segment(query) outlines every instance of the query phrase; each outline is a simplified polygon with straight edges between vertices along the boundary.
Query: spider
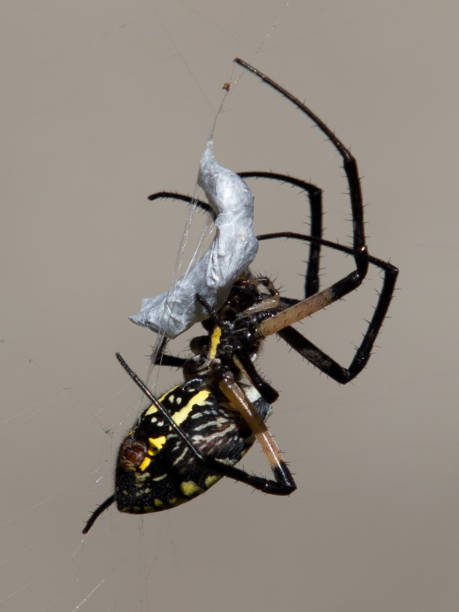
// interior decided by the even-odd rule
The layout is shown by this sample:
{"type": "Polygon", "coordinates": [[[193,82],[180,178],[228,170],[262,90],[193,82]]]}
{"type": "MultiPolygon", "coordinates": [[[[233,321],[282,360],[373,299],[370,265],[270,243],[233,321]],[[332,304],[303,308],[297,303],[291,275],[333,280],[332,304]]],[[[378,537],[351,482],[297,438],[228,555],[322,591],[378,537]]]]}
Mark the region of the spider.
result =
{"type": "MultiPolygon", "coordinates": [[[[300,179],[272,172],[255,171],[238,173],[243,178],[255,177],[290,183],[305,191],[309,199],[311,219],[311,235],[292,232],[276,232],[258,236],[258,241],[285,238],[309,243],[309,255],[305,279],[304,299],[297,300],[281,296],[268,277],[252,277],[249,269],[235,282],[224,305],[216,313],[202,298],[196,296],[209,315],[202,323],[206,334],[192,339],[190,345],[193,356],[186,359],[167,354],[164,340],[153,361],[157,364],[182,368],[184,381],[157,399],[117,352],[117,359],[150,401],[120,446],[115,477],[115,493],[96,508],[86,523],[82,533],[87,533],[101,513],[115,501],[120,511],[139,514],[163,510],[184,503],[204,492],[225,475],[267,493],[286,496],[296,489],[295,481],[265,423],[278,394],[275,389],[260,376],[253,362],[264,339],[275,332],[298,353],[331,378],[343,384],[353,379],[367,364],[373,345],[387,313],[398,273],[396,266],[369,255],[365,241],[362,196],[356,160],[325,123],[302,102],[262,72],[238,57],[235,62],[259,78],[297,107],[326,135],[341,156],[349,188],[353,227],[353,245],[345,246],[322,238],[322,193],[319,188],[300,179]],[[341,365],[302,335],[292,325],[338,300],[358,287],[366,276],[370,264],[384,271],[383,285],[366,331],[348,367],[341,365]],[[356,268],[324,290],[319,288],[319,260],[322,246],[353,256],[356,268]],[[235,466],[257,439],[270,465],[273,477],[267,478],[251,474],[235,466]]],[[[195,204],[212,214],[209,205],[190,196],[163,191],[153,194],[149,199],[169,198],[195,204]]]]}

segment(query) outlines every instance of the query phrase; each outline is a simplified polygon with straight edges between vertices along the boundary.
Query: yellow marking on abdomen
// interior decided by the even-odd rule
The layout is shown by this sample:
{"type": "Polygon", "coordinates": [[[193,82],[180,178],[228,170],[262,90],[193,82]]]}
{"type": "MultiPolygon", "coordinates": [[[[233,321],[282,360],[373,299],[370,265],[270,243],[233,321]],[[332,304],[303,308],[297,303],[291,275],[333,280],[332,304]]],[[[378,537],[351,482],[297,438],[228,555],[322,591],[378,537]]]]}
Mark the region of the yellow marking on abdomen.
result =
{"type": "Polygon", "coordinates": [[[198,486],[195,482],[190,480],[191,481],[185,481],[180,484],[180,488],[183,493],[186,497],[190,497],[202,491],[201,487],[198,486]]]}
{"type": "Polygon", "coordinates": [[[149,457],[145,457],[142,462],[139,466],[139,470],[144,471],[145,471],[150,464],[151,463],[151,459],[149,457]]]}
{"type": "Polygon", "coordinates": [[[222,330],[219,326],[216,326],[213,331],[211,336],[210,347],[208,355],[208,359],[212,360],[215,359],[217,351],[218,346],[220,342],[222,330]]]}
{"type": "Polygon", "coordinates": [[[206,390],[202,390],[197,393],[189,400],[185,406],[173,414],[172,418],[176,425],[179,425],[184,422],[189,415],[195,405],[199,405],[203,404],[210,394],[210,391],[206,390]]]}
{"type": "Polygon", "coordinates": [[[150,456],[154,456],[155,455],[162,449],[166,442],[166,436],[163,435],[156,438],[148,438],[148,441],[150,446],[147,452],[150,456]]]}
{"type": "Polygon", "coordinates": [[[154,414],[154,413],[158,412],[158,409],[155,404],[151,404],[151,405],[147,410],[145,414],[146,415],[154,414]]]}
{"type": "MultiPolygon", "coordinates": [[[[155,404],[153,404],[145,411],[145,416],[148,415],[158,412],[158,409],[155,404]]],[[[176,385],[170,389],[157,400],[161,403],[167,395],[179,387],[181,385],[176,385]]]]}
{"type": "Polygon", "coordinates": [[[205,480],[205,484],[206,488],[209,488],[210,487],[221,478],[220,476],[216,475],[208,475],[205,480]]]}

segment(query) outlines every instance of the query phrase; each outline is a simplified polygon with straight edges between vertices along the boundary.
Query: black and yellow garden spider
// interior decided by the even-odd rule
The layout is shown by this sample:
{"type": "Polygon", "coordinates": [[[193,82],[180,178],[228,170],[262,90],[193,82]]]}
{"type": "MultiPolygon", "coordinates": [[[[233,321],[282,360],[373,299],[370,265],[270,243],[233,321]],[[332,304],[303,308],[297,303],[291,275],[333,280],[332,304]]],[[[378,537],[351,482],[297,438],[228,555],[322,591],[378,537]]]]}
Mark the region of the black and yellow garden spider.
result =
{"type": "MultiPolygon", "coordinates": [[[[353,246],[344,246],[322,238],[322,192],[318,187],[299,179],[277,173],[256,171],[238,173],[243,178],[255,177],[290,183],[305,191],[309,198],[311,218],[311,235],[283,231],[257,236],[259,241],[281,238],[303,241],[310,244],[303,301],[282,297],[267,277],[252,277],[249,269],[234,283],[224,304],[215,312],[202,298],[196,296],[209,315],[203,322],[206,334],[192,339],[190,346],[193,356],[187,359],[166,354],[164,341],[154,359],[157,364],[182,368],[185,381],[168,391],[158,400],[118,354],[118,360],[151,402],[121,444],[117,461],[115,492],[92,513],[83,530],[86,534],[100,514],[115,501],[120,512],[145,513],[174,507],[199,495],[224,476],[247,484],[267,493],[288,496],[297,486],[265,423],[278,393],[258,373],[253,362],[262,342],[267,336],[276,333],[296,351],[327,375],[342,384],[352,380],[365,366],[386,315],[393,292],[398,270],[392,265],[369,255],[365,242],[362,198],[356,160],[329,128],[303,103],[257,69],[238,58],[234,61],[264,81],[307,115],[328,138],[341,156],[349,187],[353,229],[353,246]],[[384,280],[371,320],[349,366],[344,367],[298,332],[292,325],[331,304],[358,287],[366,276],[369,264],[383,270],[384,280]],[[354,257],[355,269],[322,291],[319,285],[319,260],[322,246],[354,257]],[[274,475],[271,479],[253,475],[235,466],[256,440],[260,443],[274,475]]],[[[188,196],[169,192],[160,192],[150,196],[151,200],[167,198],[193,203],[212,214],[210,207],[204,202],[188,196]]]]}

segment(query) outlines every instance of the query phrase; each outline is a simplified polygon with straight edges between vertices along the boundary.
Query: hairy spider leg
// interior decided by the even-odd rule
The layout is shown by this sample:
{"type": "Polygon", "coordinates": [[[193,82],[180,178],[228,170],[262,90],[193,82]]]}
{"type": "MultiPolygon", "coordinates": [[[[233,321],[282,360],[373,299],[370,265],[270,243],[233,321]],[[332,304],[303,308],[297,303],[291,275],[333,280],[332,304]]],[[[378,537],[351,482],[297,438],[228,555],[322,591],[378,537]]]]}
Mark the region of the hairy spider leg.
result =
{"type": "Polygon", "coordinates": [[[84,527],[82,531],[83,534],[87,534],[99,516],[111,505],[115,502],[115,495],[112,495],[109,497],[97,507],[95,511],[91,514],[84,527]]]}
{"type": "MultiPolygon", "coordinates": [[[[237,410],[241,415],[249,426],[260,445],[269,463],[275,478],[276,487],[273,490],[261,489],[267,492],[278,494],[290,494],[297,488],[291,473],[282,457],[280,450],[264,422],[257,413],[241,387],[237,383],[231,373],[223,374],[222,379],[219,384],[219,388],[229,401],[233,409],[237,410]]],[[[270,483],[270,488],[274,485],[273,481],[266,480],[265,488],[270,483]]]]}
{"type": "Polygon", "coordinates": [[[361,283],[368,270],[368,251],[365,242],[365,237],[363,217],[363,203],[357,163],[355,158],[327,125],[305,104],[261,71],[239,58],[235,58],[234,62],[255,75],[288,100],[302,112],[307,115],[325,136],[330,140],[342,159],[343,167],[349,187],[353,228],[353,247],[352,251],[355,261],[356,269],[352,276],[350,291],[361,283]]]}
{"type": "Polygon", "coordinates": [[[164,352],[166,348],[169,339],[166,337],[164,337],[160,344],[158,348],[155,349],[151,357],[153,365],[158,365],[170,367],[183,368],[187,360],[183,358],[168,354],[164,352]]]}
{"type": "MultiPolygon", "coordinates": [[[[318,239],[322,238],[323,224],[322,190],[314,184],[283,174],[271,172],[257,171],[238,172],[240,178],[264,178],[275,180],[295,186],[299,188],[307,193],[310,207],[310,235],[318,239]]],[[[315,293],[320,290],[319,278],[320,252],[321,242],[315,240],[310,243],[309,253],[305,279],[305,297],[315,293]]]]}
{"type": "Polygon", "coordinates": [[[261,284],[268,290],[270,297],[263,298],[262,301],[246,308],[241,314],[249,315],[261,312],[265,312],[278,307],[281,305],[281,299],[279,291],[275,287],[271,279],[266,276],[256,276],[258,277],[243,279],[238,281],[238,285],[245,286],[256,286],[261,284]]]}
{"type": "MultiPolygon", "coordinates": [[[[375,257],[369,255],[369,263],[381,269],[384,273],[383,286],[378,296],[378,300],[371,319],[361,342],[357,348],[351,363],[347,368],[342,366],[316,346],[290,325],[295,322],[293,319],[299,320],[325,307],[346,293],[346,284],[348,277],[339,281],[324,291],[309,297],[260,324],[259,329],[264,336],[274,331],[264,332],[262,327],[279,317],[285,317],[281,322],[278,318],[275,325],[281,324],[281,328],[275,331],[295,350],[323,372],[338,382],[344,384],[353,379],[365,366],[370,356],[372,348],[386,316],[393,294],[398,273],[398,269],[391,264],[375,257]],[[292,311],[297,306],[300,312],[300,318],[292,317],[292,311]]],[[[258,241],[281,238],[294,239],[309,242],[317,239],[311,236],[290,232],[277,232],[258,236],[258,241]]],[[[349,247],[322,239],[321,244],[326,247],[353,255],[353,250],[349,247]]]]}
{"type": "MultiPolygon", "coordinates": [[[[370,261],[365,241],[362,194],[356,159],[324,122],[306,105],[261,71],[239,58],[235,58],[235,62],[259,78],[287,99],[310,118],[319,129],[331,142],[341,157],[349,188],[353,226],[353,247],[351,251],[355,261],[356,269],[328,288],[307,297],[303,301],[293,305],[261,323],[257,328],[262,337],[278,332],[292,346],[303,354],[317,348],[304,338],[295,330],[283,330],[288,326],[325,307],[358,287],[366,275],[370,261]]],[[[391,270],[385,269],[385,280],[381,296],[368,329],[350,367],[336,370],[333,362],[323,364],[318,360],[319,354],[315,351],[315,361],[327,370],[335,375],[335,379],[342,383],[349,381],[362,370],[368,360],[375,339],[387,311],[398,271],[391,265],[391,270]]]]}

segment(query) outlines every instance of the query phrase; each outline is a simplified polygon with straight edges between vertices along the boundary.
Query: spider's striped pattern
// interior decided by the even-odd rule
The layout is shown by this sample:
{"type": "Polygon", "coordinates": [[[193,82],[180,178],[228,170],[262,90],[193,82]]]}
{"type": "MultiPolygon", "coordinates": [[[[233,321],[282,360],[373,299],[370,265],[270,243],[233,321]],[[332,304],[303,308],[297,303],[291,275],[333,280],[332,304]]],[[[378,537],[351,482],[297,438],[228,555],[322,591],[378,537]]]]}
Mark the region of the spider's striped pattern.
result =
{"type": "MultiPolygon", "coordinates": [[[[121,445],[116,472],[116,500],[119,511],[144,513],[166,509],[183,503],[203,492],[219,480],[222,475],[210,468],[204,468],[181,438],[169,425],[156,405],[152,404],[142,414],[139,421],[121,445]]],[[[204,378],[194,378],[181,385],[173,388],[159,398],[159,402],[170,415],[175,424],[181,428],[196,449],[204,456],[232,465],[238,462],[254,442],[253,433],[240,415],[232,410],[227,399],[218,389],[212,388],[204,378]]],[[[267,418],[270,408],[253,387],[245,387],[245,393],[252,402],[258,414],[263,420],[267,418]]]]}

